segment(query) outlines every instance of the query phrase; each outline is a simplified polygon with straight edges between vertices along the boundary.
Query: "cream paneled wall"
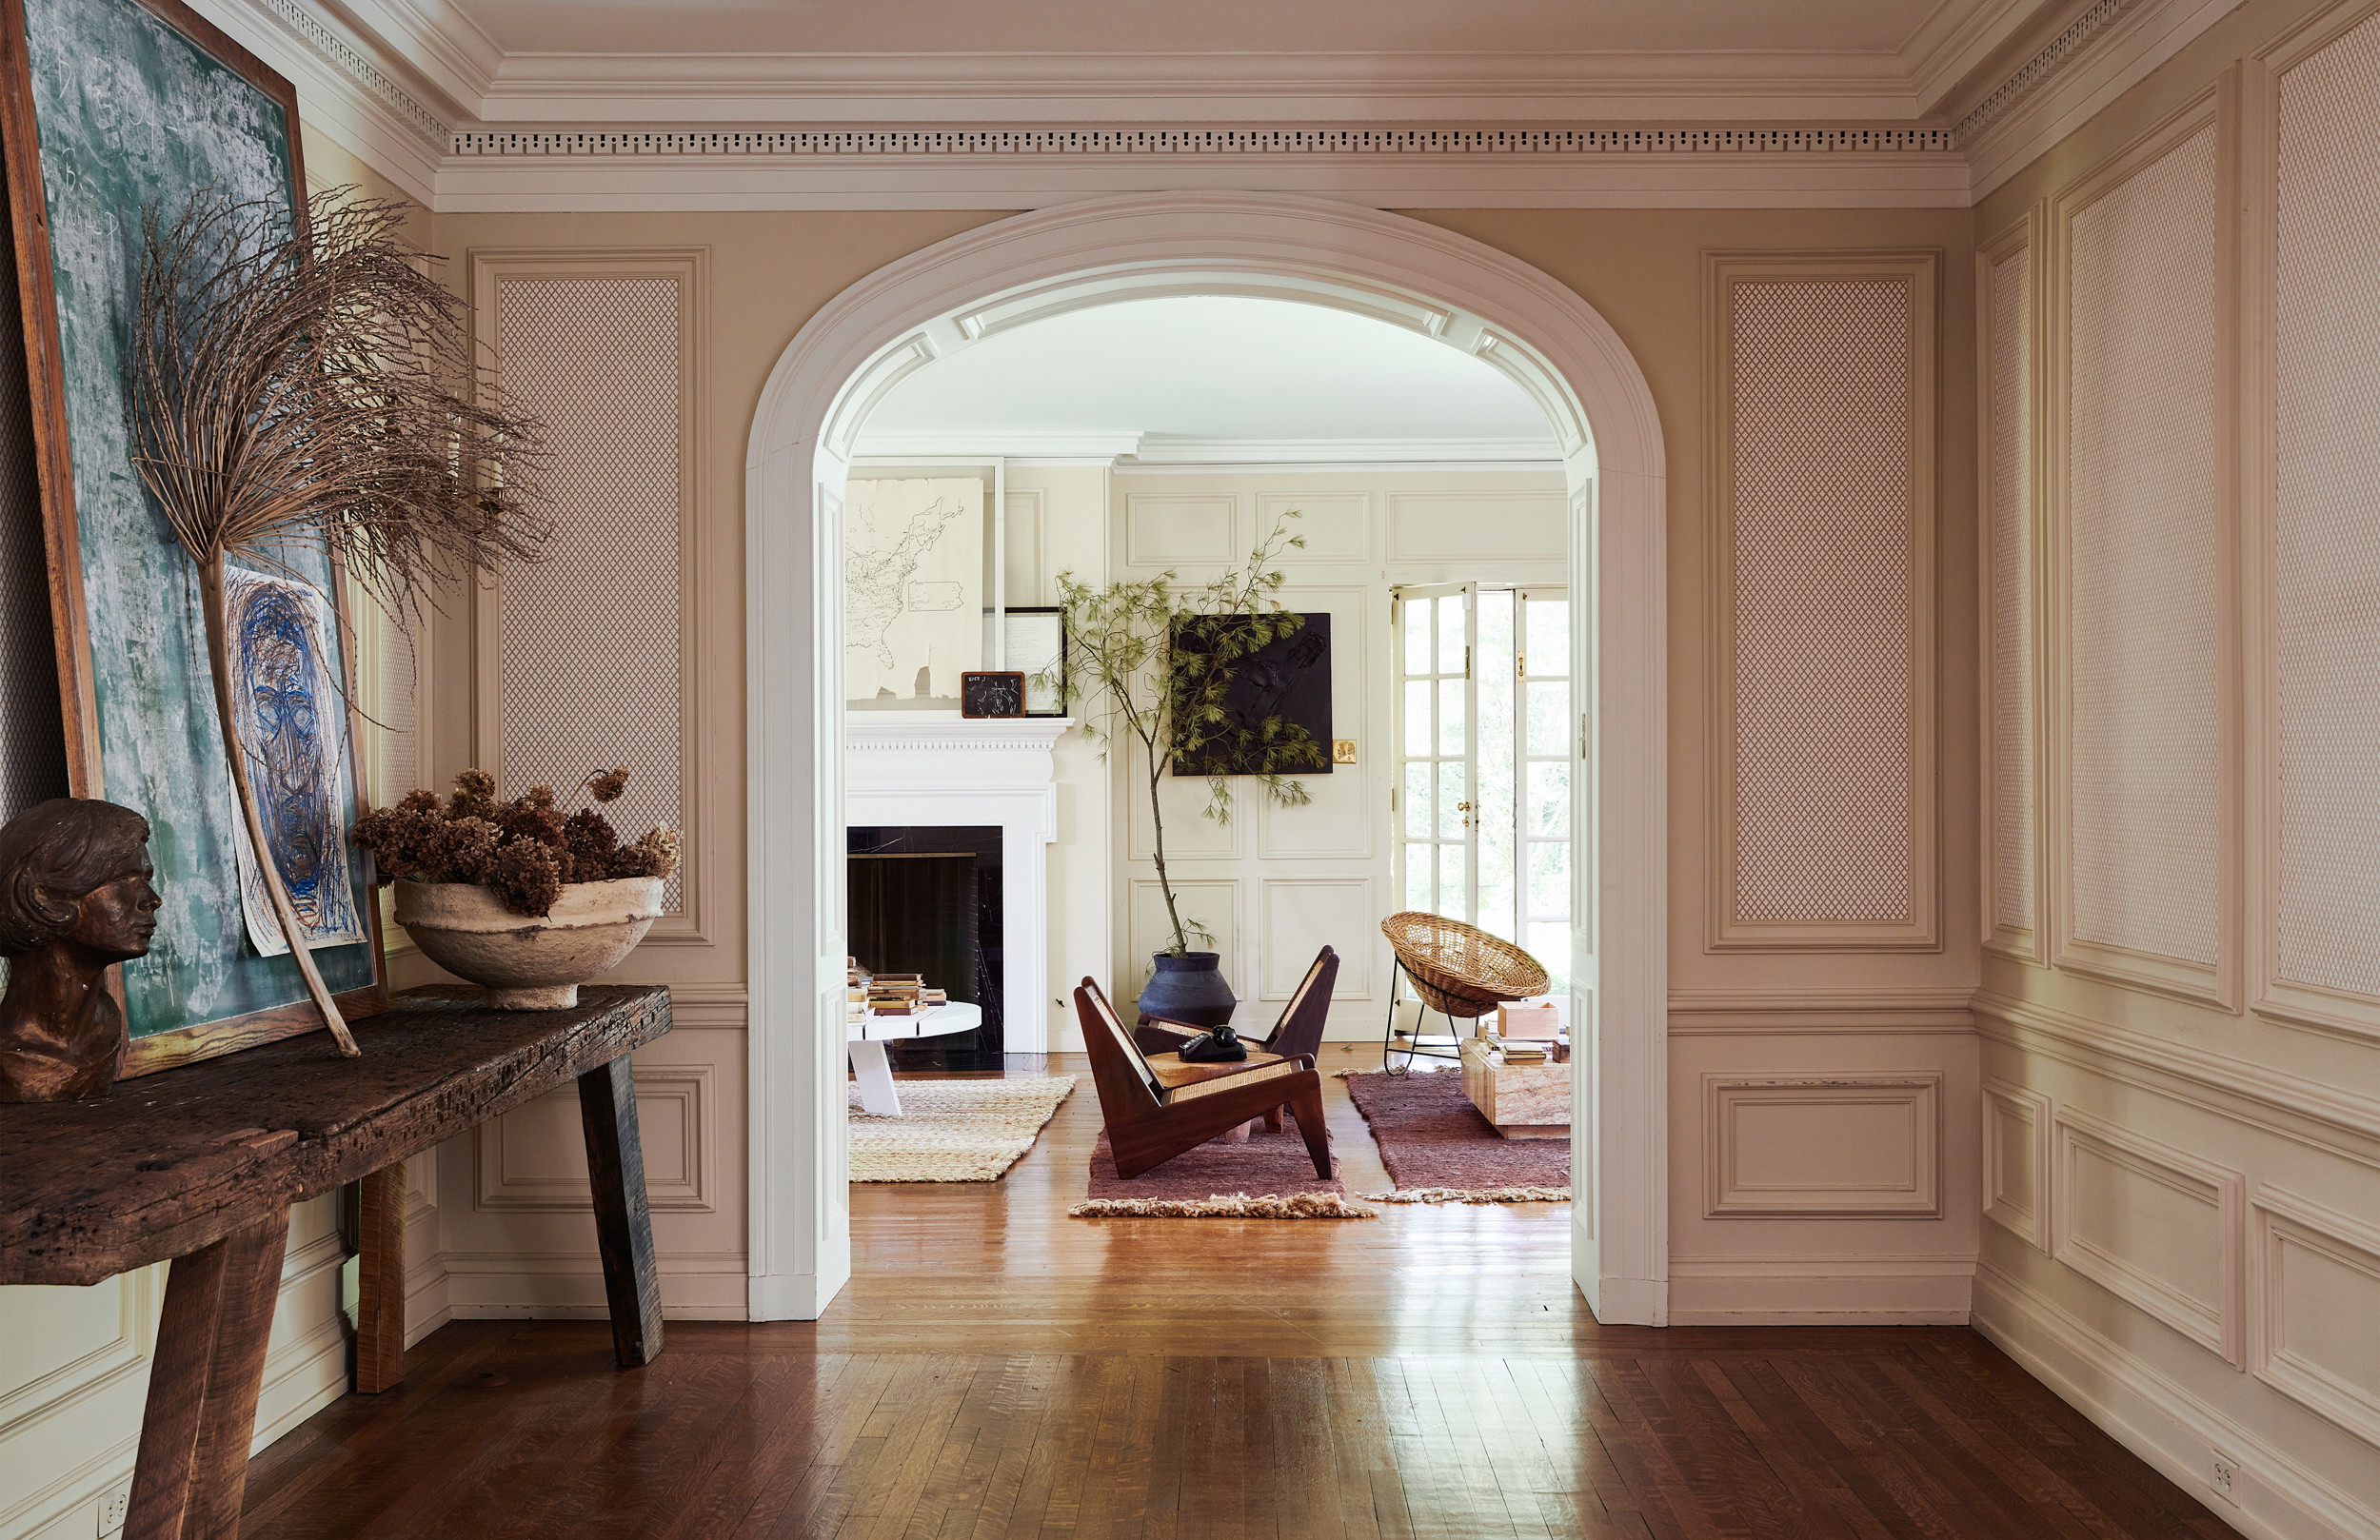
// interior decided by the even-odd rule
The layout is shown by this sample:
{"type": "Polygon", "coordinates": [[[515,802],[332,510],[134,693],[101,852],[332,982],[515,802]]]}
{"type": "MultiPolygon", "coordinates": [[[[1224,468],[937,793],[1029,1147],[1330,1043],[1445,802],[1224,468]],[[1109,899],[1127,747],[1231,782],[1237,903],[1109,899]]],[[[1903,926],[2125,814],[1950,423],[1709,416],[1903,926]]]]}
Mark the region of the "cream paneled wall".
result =
{"type": "MultiPolygon", "coordinates": [[[[1467,582],[1561,585],[1567,571],[1565,488],[1558,469],[1537,471],[1408,471],[1187,473],[1120,472],[1111,479],[1111,548],[1122,554],[1116,576],[1139,582],[1172,567],[1186,584],[1200,582],[1237,562],[1290,509],[1306,546],[1283,554],[1281,602],[1298,611],[1332,617],[1333,737],[1358,742],[1359,763],[1302,778],[1313,799],[1306,806],[1274,807],[1244,785],[1228,824],[1204,819],[1205,780],[1169,778],[1163,788],[1169,865],[1185,913],[1214,933],[1226,975],[1241,997],[1239,1023],[1268,1031],[1321,944],[1334,945],[1342,960],[1326,1036],[1377,1041],[1382,1031],[1392,962],[1378,921],[1402,906],[1393,891],[1390,793],[1393,775],[1391,591],[1395,585],[1467,582]]],[[[1113,977],[1119,990],[1136,994],[1169,932],[1152,859],[1154,827],[1139,759],[1119,778],[1113,977]]]]}
{"type": "Polygon", "coordinates": [[[2380,109],[2380,17],[2373,7],[2260,0],[2243,7],[1989,201],[1981,211],[1988,555],[1993,796],[1985,802],[1996,908],[1976,1007],[1984,1037],[1984,1236],[1975,1321],[2013,1354],[2247,1533],[2287,1537],[2380,1534],[2380,802],[2373,798],[2374,563],[2380,563],[2380,181],[2368,128],[2380,109]]]}

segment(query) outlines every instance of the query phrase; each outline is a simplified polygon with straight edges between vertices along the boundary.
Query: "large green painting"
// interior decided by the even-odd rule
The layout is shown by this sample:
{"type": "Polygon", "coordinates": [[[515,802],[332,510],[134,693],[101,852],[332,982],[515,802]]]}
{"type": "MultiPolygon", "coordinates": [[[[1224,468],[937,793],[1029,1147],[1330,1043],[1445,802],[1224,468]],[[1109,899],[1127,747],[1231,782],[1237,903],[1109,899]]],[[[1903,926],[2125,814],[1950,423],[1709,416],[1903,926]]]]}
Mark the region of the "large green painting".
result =
{"type": "MultiPolygon", "coordinates": [[[[129,1029],[135,1040],[163,1034],[275,1017],[285,1032],[314,1019],[292,958],[261,956],[249,940],[240,900],[240,825],[214,713],[196,574],[130,464],[124,356],[135,314],[144,208],[160,207],[169,223],[200,190],[288,205],[300,179],[288,86],[169,0],[4,0],[20,10],[30,81],[10,83],[38,125],[39,183],[47,212],[56,329],[53,414],[64,422],[88,646],[87,685],[98,753],[85,756],[79,795],[101,795],[148,814],[163,909],[152,954],[123,968],[129,1029]]],[[[316,960],[332,990],[353,992],[376,985],[376,949],[368,942],[319,949],[316,960]]],[[[351,733],[341,733],[340,829],[352,827],[357,797],[351,733]]],[[[337,592],[320,552],[293,551],[289,563],[327,594],[337,592]]],[[[367,892],[360,858],[349,850],[357,894],[367,892]]],[[[26,188],[14,188],[21,227],[29,208],[26,188]]],[[[26,169],[21,148],[10,155],[12,177],[26,169]]]]}

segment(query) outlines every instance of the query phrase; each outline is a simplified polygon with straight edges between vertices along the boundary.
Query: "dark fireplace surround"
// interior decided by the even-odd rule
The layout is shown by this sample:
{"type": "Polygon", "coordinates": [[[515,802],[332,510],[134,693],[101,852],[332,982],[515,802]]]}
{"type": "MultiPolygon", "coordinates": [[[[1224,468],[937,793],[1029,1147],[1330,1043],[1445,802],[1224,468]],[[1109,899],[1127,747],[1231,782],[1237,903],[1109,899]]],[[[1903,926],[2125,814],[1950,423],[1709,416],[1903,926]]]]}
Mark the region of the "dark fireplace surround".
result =
{"type": "Polygon", "coordinates": [[[1001,826],[850,826],[845,833],[849,954],[870,972],[916,972],[929,987],[944,988],[952,1000],[973,1002],[982,1009],[982,1026],[971,1032],[887,1044],[894,1068],[915,1070],[998,1070],[1003,1067],[1003,851],[1001,826]]]}

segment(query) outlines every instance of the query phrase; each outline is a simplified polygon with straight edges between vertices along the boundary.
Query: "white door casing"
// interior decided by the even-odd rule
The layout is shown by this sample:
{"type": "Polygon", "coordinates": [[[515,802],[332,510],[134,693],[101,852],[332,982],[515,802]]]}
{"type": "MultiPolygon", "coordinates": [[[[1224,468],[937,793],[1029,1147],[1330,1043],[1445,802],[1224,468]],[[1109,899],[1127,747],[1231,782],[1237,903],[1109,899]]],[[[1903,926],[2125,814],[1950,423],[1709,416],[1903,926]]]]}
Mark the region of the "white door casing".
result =
{"type": "Polygon", "coordinates": [[[751,1318],[816,1319],[849,1274],[842,1005],[843,833],[841,496],[856,437],[871,406],[910,371],[994,333],[1051,315],[1144,297],[1229,294],[1329,306],[1418,331],[1495,365],[1533,394],[1556,429],[1572,494],[1571,594],[1592,598],[1593,625],[1574,625],[1571,677],[1579,682],[1581,761],[1575,769],[1575,1076],[1574,1276],[1601,1321],[1664,1325],[1667,1292],[1665,464],[1659,424],[1643,373],[1609,324],[1571,289],[1504,252],[1416,220],[1315,198],[1199,191],[1121,196],[1028,213],[953,237],[880,269],[837,296],[803,326],[772,370],[754,419],[746,464],[751,1318]]]}

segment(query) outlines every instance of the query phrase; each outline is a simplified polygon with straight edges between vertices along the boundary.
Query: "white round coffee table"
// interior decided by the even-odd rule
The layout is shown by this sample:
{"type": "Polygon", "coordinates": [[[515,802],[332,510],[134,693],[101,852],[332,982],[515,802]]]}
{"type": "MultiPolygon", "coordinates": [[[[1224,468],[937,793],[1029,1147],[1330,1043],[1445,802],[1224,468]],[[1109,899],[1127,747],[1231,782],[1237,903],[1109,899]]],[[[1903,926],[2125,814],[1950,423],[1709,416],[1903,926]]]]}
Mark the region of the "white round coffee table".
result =
{"type": "Polygon", "coordinates": [[[872,1116],[899,1116],[903,1115],[884,1045],[888,1041],[931,1037],[967,1031],[982,1025],[982,1008],[974,1003],[951,1002],[911,1017],[869,1016],[848,1024],[848,1057],[859,1085],[863,1109],[872,1116]]]}

